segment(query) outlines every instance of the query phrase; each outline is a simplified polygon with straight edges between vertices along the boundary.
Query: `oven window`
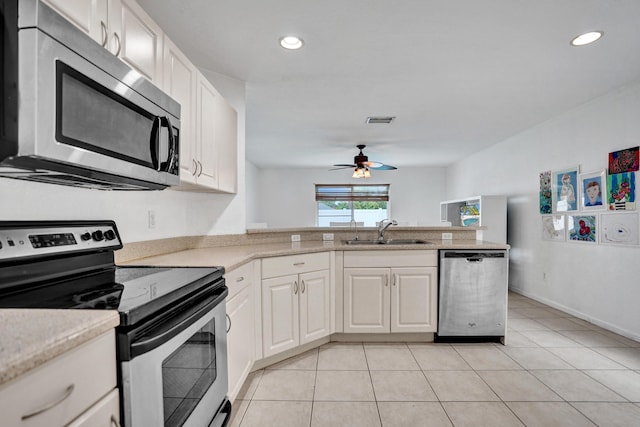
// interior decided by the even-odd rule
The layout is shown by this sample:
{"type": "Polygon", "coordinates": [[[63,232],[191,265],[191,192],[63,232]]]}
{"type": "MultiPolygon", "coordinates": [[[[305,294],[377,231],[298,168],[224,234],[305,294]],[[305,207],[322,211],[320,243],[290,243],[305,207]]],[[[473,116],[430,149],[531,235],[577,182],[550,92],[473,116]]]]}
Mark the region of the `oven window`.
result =
{"type": "Polygon", "coordinates": [[[151,155],[151,136],[155,117],[125,98],[109,90],[76,70],[61,62],[56,61],[57,85],[56,139],[63,143],[149,167],[153,167],[151,155]]]}
{"type": "Polygon", "coordinates": [[[164,426],[182,426],[186,420],[210,387],[215,381],[217,376],[216,367],[215,318],[204,327],[197,332],[166,359],[162,363],[163,396],[164,412],[164,426]]]}

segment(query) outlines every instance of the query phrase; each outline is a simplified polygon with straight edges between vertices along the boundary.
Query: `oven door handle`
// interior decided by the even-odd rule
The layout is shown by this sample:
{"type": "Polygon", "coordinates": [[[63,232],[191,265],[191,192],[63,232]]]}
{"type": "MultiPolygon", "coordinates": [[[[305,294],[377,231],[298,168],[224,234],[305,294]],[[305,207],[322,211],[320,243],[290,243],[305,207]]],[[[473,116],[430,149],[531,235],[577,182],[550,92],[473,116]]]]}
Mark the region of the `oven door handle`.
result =
{"type": "Polygon", "coordinates": [[[194,298],[194,302],[193,306],[185,310],[181,310],[152,329],[145,331],[143,335],[136,337],[130,346],[130,360],[137,356],[148,352],[164,344],[208,313],[221,303],[222,303],[228,294],[228,289],[225,285],[215,291],[216,292],[208,296],[204,299],[194,298]]]}

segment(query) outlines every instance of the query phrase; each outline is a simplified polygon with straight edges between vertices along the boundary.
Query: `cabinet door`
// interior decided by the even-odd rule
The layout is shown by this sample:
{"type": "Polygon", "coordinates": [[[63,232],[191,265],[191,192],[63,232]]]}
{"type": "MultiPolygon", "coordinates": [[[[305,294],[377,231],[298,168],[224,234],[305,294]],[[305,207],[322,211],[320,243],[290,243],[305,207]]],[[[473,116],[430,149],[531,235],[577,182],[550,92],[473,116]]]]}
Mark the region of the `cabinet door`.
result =
{"type": "Polygon", "coordinates": [[[134,0],[109,0],[109,27],[110,31],[109,50],[149,80],[158,85],[162,84],[162,74],[163,34],[162,30],[134,0]]]}
{"type": "Polygon", "coordinates": [[[363,332],[378,333],[390,331],[390,301],[389,278],[390,270],[386,268],[344,268],[344,332],[363,332]]]}
{"type": "Polygon", "coordinates": [[[255,336],[254,310],[252,293],[253,291],[253,286],[246,286],[230,299],[226,302],[226,309],[229,323],[227,326],[228,330],[227,339],[229,394],[231,402],[235,399],[254,362],[255,336]]]}
{"type": "Polygon", "coordinates": [[[95,40],[105,47],[108,39],[108,23],[107,0],[44,0],[45,3],[95,40]]]}
{"type": "Polygon", "coordinates": [[[118,389],[114,389],[107,395],[67,426],[68,427],[114,427],[120,425],[119,394],[118,389]]]}
{"type": "Polygon", "coordinates": [[[298,275],[285,276],[262,280],[263,345],[263,356],[267,357],[285,350],[296,347],[299,343],[299,318],[298,295],[299,290],[298,275]]]}
{"type": "Polygon", "coordinates": [[[181,182],[196,183],[195,175],[199,169],[196,160],[195,114],[196,102],[196,87],[197,69],[181,51],[166,36],[164,42],[163,69],[164,79],[163,90],[178,102],[181,106],[180,153],[180,174],[181,182]]]}
{"type": "Polygon", "coordinates": [[[330,279],[329,270],[323,270],[321,271],[307,273],[299,275],[299,281],[300,345],[331,334],[330,333],[330,279]]]}
{"type": "Polygon", "coordinates": [[[391,294],[391,332],[435,332],[437,323],[437,267],[417,267],[415,268],[391,268],[392,279],[391,294]]]}
{"type": "Polygon", "coordinates": [[[218,189],[218,155],[216,141],[216,130],[219,125],[219,95],[215,88],[198,72],[197,84],[196,129],[196,137],[198,149],[196,157],[199,161],[198,165],[200,169],[197,174],[197,183],[206,187],[214,189],[218,189]]]}

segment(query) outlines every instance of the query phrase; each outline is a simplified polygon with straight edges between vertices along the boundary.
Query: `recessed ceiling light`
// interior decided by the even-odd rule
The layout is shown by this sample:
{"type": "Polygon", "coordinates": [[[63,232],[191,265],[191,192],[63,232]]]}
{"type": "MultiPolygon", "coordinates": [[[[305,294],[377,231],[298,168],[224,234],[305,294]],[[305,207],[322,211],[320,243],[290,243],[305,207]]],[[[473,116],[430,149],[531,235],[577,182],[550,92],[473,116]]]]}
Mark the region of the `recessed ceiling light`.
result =
{"type": "Polygon", "coordinates": [[[303,45],[304,43],[302,39],[296,36],[285,36],[280,38],[280,44],[283,48],[287,49],[292,50],[300,49],[303,45]]]}
{"type": "Polygon", "coordinates": [[[602,37],[604,33],[603,31],[592,31],[590,32],[584,33],[575,37],[575,38],[571,40],[570,44],[574,46],[582,46],[587,45],[596,41],[602,37]]]}

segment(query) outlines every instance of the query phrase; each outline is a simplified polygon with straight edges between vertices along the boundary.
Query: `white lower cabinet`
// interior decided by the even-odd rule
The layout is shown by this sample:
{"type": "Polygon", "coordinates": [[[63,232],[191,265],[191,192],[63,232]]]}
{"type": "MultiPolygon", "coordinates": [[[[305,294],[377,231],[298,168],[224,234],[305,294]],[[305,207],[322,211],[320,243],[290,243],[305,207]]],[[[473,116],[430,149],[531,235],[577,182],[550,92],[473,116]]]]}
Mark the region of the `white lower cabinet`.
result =
{"type": "Polygon", "coordinates": [[[0,424],[10,426],[48,427],[65,426],[72,422],[74,426],[114,426],[112,419],[119,424],[118,393],[116,386],[116,361],[115,334],[112,330],[68,352],[61,355],[0,387],[0,412],[2,419],[0,424]]]}
{"type": "Polygon", "coordinates": [[[228,327],[227,342],[228,366],[229,399],[233,401],[238,394],[252,367],[255,360],[255,320],[254,295],[253,262],[226,274],[226,281],[230,291],[230,296],[227,300],[226,305],[228,327]]]}
{"type": "Polygon", "coordinates": [[[343,282],[344,290],[344,332],[375,333],[402,332],[436,332],[437,326],[437,251],[413,251],[405,256],[397,252],[369,251],[345,253],[343,282]]]}
{"type": "Polygon", "coordinates": [[[329,253],[325,253],[263,259],[262,282],[263,357],[267,357],[326,336],[330,335],[331,289],[329,253]],[[274,277],[266,277],[280,273],[293,273],[274,277]]]}
{"type": "Polygon", "coordinates": [[[120,426],[119,413],[119,394],[117,389],[113,389],[110,393],[72,422],[66,427],[116,427],[120,426]]]}

